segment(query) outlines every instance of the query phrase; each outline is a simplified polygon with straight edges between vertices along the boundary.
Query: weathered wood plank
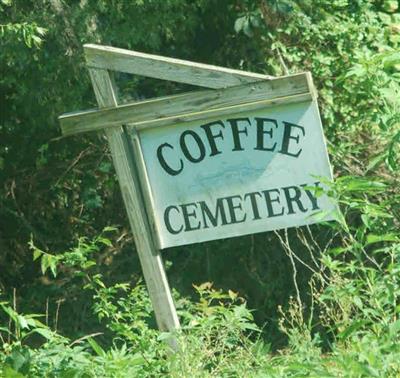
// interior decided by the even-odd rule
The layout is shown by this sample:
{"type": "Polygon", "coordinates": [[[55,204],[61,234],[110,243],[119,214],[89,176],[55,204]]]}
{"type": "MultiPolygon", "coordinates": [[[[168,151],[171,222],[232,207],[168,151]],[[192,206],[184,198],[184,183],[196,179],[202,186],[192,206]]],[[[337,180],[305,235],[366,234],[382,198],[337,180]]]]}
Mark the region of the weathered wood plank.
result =
{"type": "Polygon", "coordinates": [[[124,125],[124,130],[127,137],[132,143],[133,157],[136,164],[138,175],[141,185],[143,192],[143,199],[147,209],[148,219],[151,230],[153,236],[153,240],[159,250],[160,248],[161,242],[158,237],[157,228],[156,224],[158,220],[154,218],[152,210],[154,206],[153,201],[152,192],[149,181],[140,141],[140,136],[137,130],[133,127],[129,127],[129,132],[127,127],[124,125]]]}
{"type": "Polygon", "coordinates": [[[62,130],[64,135],[68,135],[101,129],[126,123],[138,124],[153,121],[157,124],[162,120],[171,118],[176,119],[182,119],[189,114],[202,112],[211,114],[229,107],[261,101],[265,104],[269,103],[274,104],[285,102],[301,101],[311,97],[312,89],[310,85],[309,73],[303,73],[266,81],[246,84],[239,86],[224,89],[199,91],[173,97],[169,97],[152,101],[146,101],[98,110],[94,110],[78,113],[66,114],[59,117],[62,130]]]}
{"type": "MultiPolygon", "coordinates": [[[[129,220],[132,230],[146,283],[160,330],[172,331],[180,327],[178,319],[165,273],[161,256],[154,244],[145,208],[139,180],[136,168],[131,158],[131,146],[122,126],[110,129],[106,129],[106,133],[122,193],[129,220]]],[[[96,69],[89,69],[96,97],[100,107],[106,107],[117,106],[117,100],[108,71],[96,69]]],[[[171,339],[172,348],[177,348],[176,341],[171,339]]]]}
{"type": "Polygon", "coordinates": [[[206,111],[189,113],[168,117],[157,119],[152,119],[148,121],[134,122],[126,122],[126,124],[134,126],[138,131],[154,127],[159,127],[186,122],[210,118],[214,116],[223,116],[231,114],[239,113],[243,111],[250,111],[272,107],[283,104],[295,103],[307,101],[311,101],[313,99],[310,93],[303,94],[286,97],[281,97],[276,99],[256,101],[256,102],[240,104],[216,109],[211,109],[206,111]]]}
{"type": "Polygon", "coordinates": [[[200,86],[210,88],[221,88],[239,85],[245,83],[264,80],[273,78],[272,76],[211,65],[160,56],[112,47],[92,44],[84,45],[87,63],[89,67],[105,69],[140,75],[160,79],[200,86]]]}

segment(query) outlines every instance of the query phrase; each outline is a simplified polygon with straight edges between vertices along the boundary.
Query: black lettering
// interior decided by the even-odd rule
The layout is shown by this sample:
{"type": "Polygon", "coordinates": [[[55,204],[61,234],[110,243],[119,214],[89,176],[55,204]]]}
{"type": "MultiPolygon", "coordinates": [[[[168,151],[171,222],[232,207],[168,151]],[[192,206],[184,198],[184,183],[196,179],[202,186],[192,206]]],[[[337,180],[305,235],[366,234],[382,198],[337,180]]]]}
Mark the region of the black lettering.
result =
{"type": "Polygon", "coordinates": [[[215,213],[213,214],[207,205],[205,201],[199,201],[198,204],[199,204],[203,219],[204,228],[208,228],[209,227],[207,222],[207,218],[209,220],[214,227],[218,226],[220,216],[222,221],[220,225],[224,225],[228,224],[222,200],[224,200],[222,198],[218,198],[216,202],[216,206],[215,213]]]}
{"type": "Polygon", "coordinates": [[[181,158],[180,160],[180,168],[177,170],[173,169],[170,165],[168,165],[164,157],[162,152],[163,148],[169,147],[169,148],[173,149],[172,145],[168,143],[165,143],[160,145],[157,149],[157,157],[159,162],[161,166],[168,174],[173,175],[171,176],[178,175],[183,169],[183,163],[181,158]]]}
{"type": "Polygon", "coordinates": [[[197,133],[191,130],[186,130],[181,134],[180,139],[180,146],[182,150],[183,153],[188,160],[194,163],[197,163],[203,160],[205,156],[205,147],[201,139],[197,133]],[[193,157],[193,156],[188,147],[186,143],[186,137],[190,135],[193,138],[197,145],[199,150],[199,157],[193,157]]]}
{"type": "Polygon", "coordinates": [[[259,212],[258,207],[256,196],[262,196],[261,193],[257,192],[252,192],[244,195],[244,201],[248,196],[250,199],[251,204],[253,213],[253,220],[256,220],[261,219],[259,212]]]}
{"type": "MultiPolygon", "coordinates": [[[[312,206],[312,210],[315,210],[320,209],[318,205],[317,198],[313,193],[314,193],[319,190],[323,190],[319,187],[320,182],[315,182],[314,185],[316,187],[316,191],[305,189],[305,191],[307,195],[311,202],[312,206]]],[[[302,188],[309,186],[306,184],[304,184],[300,186],[304,187],[302,188]]]]}
{"type": "Polygon", "coordinates": [[[179,234],[183,229],[183,225],[177,230],[173,229],[173,228],[170,221],[170,214],[171,210],[176,210],[179,214],[179,210],[178,207],[174,206],[168,206],[165,211],[164,214],[164,222],[168,231],[172,234],[179,234]]]}
{"type": "Polygon", "coordinates": [[[302,149],[300,149],[295,153],[289,152],[289,148],[290,140],[294,140],[299,144],[300,135],[294,136],[291,133],[293,128],[296,128],[302,131],[303,136],[305,136],[305,131],[304,127],[287,122],[283,122],[284,126],[284,131],[281,150],[279,151],[280,153],[285,154],[289,156],[298,157],[302,151],[302,149]]]}
{"type": "Polygon", "coordinates": [[[268,212],[268,217],[271,217],[280,216],[284,214],[284,208],[282,207],[280,213],[274,213],[273,205],[274,201],[280,204],[279,191],[279,189],[271,189],[269,190],[264,190],[263,192],[268,212]],[[278,194],[278,196],[274,198],[271,198],[271,193],[274,192],[278,194]]]}
{"type": "Polygon", "coordinates": [[[269,122],[277,128],[278,126],[277,121],[273,119],[265,118],[260,118],[256,117],[255,120],[256,120],[257,130],[257,146],[253,149],[257,150],[266,151],[274,151],[277,143],[276,142],[270,147],[266,147],[264,144],[264,135],[267,134],[272,140],[273,136],[273,130],[272,125],[269,130],[265,130],[264,127],[265,123],[269,122]]]}
{"type": "Polygon", "coordinates": [[[241,144],[240,135],[240,134],[244,134],[247,136],[248,134],[247,127],[245,127],[241,129],[239,129],[239,122],[248,122],[249,125],[251,125],[250,119],[248,118],[237,118],[233,119],[228,119],[227,122],[229,122],[231,126],[234,145],[234,147],[231,151],[240,151],[244,150],[241,144]]]}
{"type": "Polygon", "coordinates": [[[307,210],[302,204],[300,200],[301,194],[301,190],[296,186],[290,186],[288,187],[284,187],[282,188],[285,194],[286,199],[288,207],[288,214],[294,214],[295,212],[293,208],[293,202],[297,202],[296,203],[301,212],[306,212],[307,210]],[[291,197],[290,190],[294,190],[294,195],[292,196],[291,197]]]}
{"type": "Polygon", "coordinates": [[[241,196],[239,195],[235,195],[233,196],[225,197],[226,202],[227,201],[231,222],[229,223],[241,223],[245,221],[246,219],[246,213],[243,214],[243,218],[239,220],[237,219],[236,210],[237,209],[239,209],[243,211],[241,203],[235,204],[233,202],[234,199],[239,199],[241,202],[241,196]]]}
{"type": "Polygon", "coordinates": [[[196,226],[192,226],[190,222],[190,218],[197,218],[195,209],[197,208],[197,204],[195,203],[190,203],[186,204],[180,205],[183,215],[185,226],[185,231],[189,231],[198,230],[200,227],[200,220],[196,226]],[[194,207],[195,208],[193,211],[189,212],[188,208],[190,207],[194,207]]]}
{"type": "Polygon", "coordinates": [[[223,128],[225,128],[225,126],[222,121],[215,121],[217,122],[212,122],[201,126],[205,131],[210,146],[211,152],[209,156],[213,156],[222,153],[217,148],[215,140],[216,138],[220,138],[223,140],[224,138],[221,129],[218,133],[214,134],[213,133],[211,129],[211,126],[215,125],[219,125],[223,128]]]}

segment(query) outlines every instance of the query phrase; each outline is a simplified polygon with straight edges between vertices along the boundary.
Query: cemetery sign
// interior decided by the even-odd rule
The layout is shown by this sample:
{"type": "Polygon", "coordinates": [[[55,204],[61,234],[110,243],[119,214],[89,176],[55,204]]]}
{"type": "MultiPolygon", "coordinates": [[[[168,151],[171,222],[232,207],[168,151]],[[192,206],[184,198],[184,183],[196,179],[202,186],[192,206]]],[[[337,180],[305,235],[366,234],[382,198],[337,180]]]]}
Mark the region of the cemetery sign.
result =
{"type": "Polygon", "coordinates": [[[323,193],[324,183],[332,179],[330,167],[318,109],[316,92],[309,72],[276,78],[259,74],[191,62],[98,45],[85,45],[85,54],[99,109],[65,114],[59,118],[64,136],[103,129],[107,137],[149,292],[160,329],[170,331],[180,327],[162,262],[160,249],[181,245],[304,225],[332,219],[336,204],[323,193]],[[120,105],[110,71],[118,71],[206,87],[210,89],[120,105]]]}
{"type": "Polygon", "coordinates": [[[189,122],[179,122],[163,127],[154,127],[135,132],[135,126],[126,127],[128,135],[140,146],[142,166],[145,179],[148,209],[151,214],[158,246],[162,248],[303,225],[330,218],[334,204],[324,195],[318,196],[321,185],[319,177],[332,178],[316,102],[304,101],[246,111],[245,107],[240,112],[189,122]]]}

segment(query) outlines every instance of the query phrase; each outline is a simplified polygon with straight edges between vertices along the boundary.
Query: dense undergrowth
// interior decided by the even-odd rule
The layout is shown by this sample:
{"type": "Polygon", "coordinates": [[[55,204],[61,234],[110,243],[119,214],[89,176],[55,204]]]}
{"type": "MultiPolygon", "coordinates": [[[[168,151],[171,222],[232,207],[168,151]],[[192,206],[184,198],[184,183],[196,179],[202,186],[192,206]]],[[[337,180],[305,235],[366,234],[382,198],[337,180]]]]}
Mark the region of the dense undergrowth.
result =
{"type": "MultiPolygon", "coordinates": [[[[288,338],[288,345],[284,348],[273,351],[261,328],[257,325],[243,298],[233,291],[224,292],[214,289],[209,282],[194,287],[198,296],[196,301],[181,297],[175,292],[175,300],[183,328],[175,334],[161,333],[152,326],[151,305],[144,286],[140,283],[119,283],[108,286],[104,283],[101,275],[95,272],[95,254],[112,242],[105,236],[116,229],[108,228],[94,240],[80,239],[76,247],[66,252],[53,255],[39,249],[31,242],[34,259],[40,261],[43,275],[48,271],[56,277],[60,268],[69,269],[78,286],[89,292],[92,299],[92,311],[105,327],[105,333],[97,332],[72,340],[55,332],[48,315],[19,314],[12,303],[0,302],[1,307],[8,319],[0,329],[3,347],[0,372],[6,377],[122,377],[141,376],[203,377],[207,376],[270,377],[304,376],[317,377],[398,377],[400,373],[400,231],[382,203],[370,203],[365,195],[376,197],[389,189],[381,182],[351,177],[340,178],[331,190],[342,205],[343,217],[332,226],[341,242],[339,246],[327,249],[315,264],[309,284],[311,299],[308,305],[302,302],[299,293],[290,300],[288,308],[281,310],[280,329],[288,338]],[[346,220],[359,215],[363,225],[351,226],[346,220]],[[171,346],[178,345],[176,353],[171,353],[171,346]]],[[[290,256],[300,259],[290,247],[282,234],[282,241],[290,256]]]]}
{"type": "MultiPolygon", "coordinates": [[[[297,0],[246,1],[178,0],[158,1],[38,2],[1,0],[0,11],[7,21],[0,23],[1,102],[0,189],[0,376],[9,377],[293,377],[400,377],[400,164],[399,155],[400,133],[400,17],[398,1],[297,0]],[[277,75],[311,70],[319,93],[319,102],[335,179],[328,192],[341,204],[336,222],[174,249],[163,252],[183,329],[174,335],[157,332],[135,254],[104,140],[92,136],[60,141],[55,119],[63,111],[81,108],[95,103],[81,57],[81,43],[96,42],[277,75]],[[169,345],[176,341],[180,347],[172,354],[169,345]]],[[[122,100],[160,95],[188,88],[121,75],[116,77],[122,100]]]]}

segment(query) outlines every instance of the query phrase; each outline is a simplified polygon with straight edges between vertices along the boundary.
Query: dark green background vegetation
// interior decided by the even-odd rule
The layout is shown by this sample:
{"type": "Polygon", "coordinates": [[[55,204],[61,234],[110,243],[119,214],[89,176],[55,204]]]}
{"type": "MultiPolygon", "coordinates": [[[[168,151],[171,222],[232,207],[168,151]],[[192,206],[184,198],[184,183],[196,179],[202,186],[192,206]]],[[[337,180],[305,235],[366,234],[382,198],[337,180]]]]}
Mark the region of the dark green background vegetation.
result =
{"type": "MultiPolygon", "coordinates": [[[[106,348],[111,346],[115,334],[129,347],[147,353],[151,348],[121,331],[121,324],[132,324],[143,315],[126,319],[130,306],[108,308],[99,287],[128,282],[134,285],[140,280],[141,270],[105,138],[94,134],[62,139],[57,118],[63,112],[94,107],[96,103],[84,61],[82,44],[96,43],[278,76],[311,70],[320,96],[319,101],[330,156],[337,181],[331,192],[340,200],[343,212],[341,222],[244,237],[170,249],[163,253],[171,286],[178,292],[177,297],[198,297],[191,285],[212,281],[215,287],[236,292],[246,300],[258,325],[263,327],[261,339],[275,351],[290,347],[294,356],[310,353],[319,358],[344,351],[343,366],[352,366],[367,345],[377,344],[375,352],[383,366],[365,356],[354,366],[354,376],[396,376],[400,370],[395,357],[400,358],[399,343],[399,244],[400,192],[399,188],[400,94],[400,15],[398,1],[338,0],[210,0],[60,1],[0,0],[0,294],[5,306],[26,314],[48,312],[47,324],[72,340],[94,332],[106,332],[96,340],[106,348]],[[119,311],[126,315],[109,320],[119,311]],[[116,230],[103,231],[106,226],[115,226],[116,230]],[[105,311],[102,322],[98,321],[100,311],[105,311]],[[286,327],[281,321],[291,319],[286,327]]],[[[117,73],[115,78],[124,102],[186,91],[188,86],[117,73]]],[[[25,353],[20,344],[14,347],[4,328],[12,314],[6,311],[0,315],[0,330],[6,338],[0,363],[6,359],[13,370],[28,374],[29,368],[13,365],[12,352],[25,353]]],[[[195,374],[182,368],[183,360],[171,366],[152,366],[151,357],[162,361],[164,357],[146,355],[151,365],[146,374],[177,374],[195,374]]],[[[189,312],[200,313],[202,332],[213,327],[203,319],[208,310],[196,310],[182,298],[177,302],[184,320],[189,312]]],[[[320,360],[309,366],[301,358],[296,362],[299,376],[305,376],[322,364],[320,360]]],[[[211,363],[199,367],[200,376],[225,375],[211,363]]],[[[230,309],[229,305],[214,322],[223,330],[230,309]]],[[[43,341],[38,335],[22,342],[23,346],[39,346],[43,341]]],[[[135,292],[131,297],[149,311],[148,300],[135,292]]],[[[150,328],[141,324],[144,339],[155,338],[150,328]]],[[[340,362],[327,362],[325,376],[332,365],[341,374],[340,362]]],[[[268,376],[264,363],[274,365],[273,361],[264,362],[269,350],[264,350],[261,370],[268,376]]],[[[49,376],[92,376],[80,369],[81,375],[58,375],[49,368],[49,376]]],[[[290,366],[279,360],[279,365],[290,369],[275,374],[291,375],[290,366]]],[[[16,324],[9,329],[21,341],[16,324]]],[[[93,376],[119,376],[111,371],[93,376]]],[[[145,324],[155,325],[153,319],[145,317],[145,324]]],[[[188,345],[195,349],[195,342],[188,336],[188,345]]],[[[239,364],[232,372],[238,375],[239,364]]]]}

